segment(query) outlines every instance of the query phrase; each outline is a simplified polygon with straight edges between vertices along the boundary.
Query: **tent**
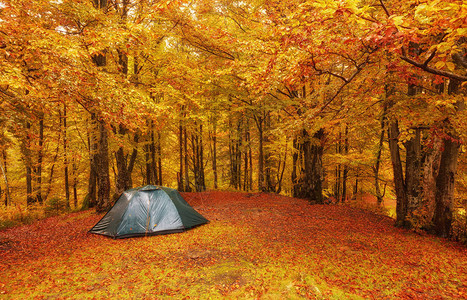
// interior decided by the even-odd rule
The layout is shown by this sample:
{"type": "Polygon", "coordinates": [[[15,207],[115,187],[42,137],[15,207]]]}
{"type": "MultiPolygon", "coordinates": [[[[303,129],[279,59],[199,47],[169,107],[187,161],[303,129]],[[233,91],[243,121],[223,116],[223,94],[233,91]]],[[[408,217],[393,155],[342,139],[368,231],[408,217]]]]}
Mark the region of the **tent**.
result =
{"type": "Polygon", "coordinates": [[[104,216],[89,232],[96,234],[100,234],[114,238],[122,238],[138,236],[154,235],[181,232],[193,227],[207,223],[208,221],[185,201],[177,190],[160,186],[147,185],[143,187],[131,189],[124,192],[109,211],[104,216]]]}

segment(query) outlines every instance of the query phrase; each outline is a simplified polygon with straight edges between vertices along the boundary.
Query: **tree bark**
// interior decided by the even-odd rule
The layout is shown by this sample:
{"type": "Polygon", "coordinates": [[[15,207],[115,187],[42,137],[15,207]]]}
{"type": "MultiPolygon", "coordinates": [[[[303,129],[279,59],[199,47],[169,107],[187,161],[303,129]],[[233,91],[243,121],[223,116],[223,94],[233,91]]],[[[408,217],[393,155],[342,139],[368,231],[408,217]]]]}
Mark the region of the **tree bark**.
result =
{"type": "Polygon", "coordinates": [[[389,126],[388,133],[388,140],[393,170],[394,181],[396,196],[396,226],[406,227],[407,205],[407,197],[403,171],[402,164],[400,156],[400,151],[398,143],[399,133],[398,125],[397,121],[393,121],[389,126]]]}
{"type": "Polygon", "coordinates": [[[97,203],[96,210],[99,212],[104,212],[109,208],[110,204],[110,185],[109,162],[108,139],[108,132],[104,122],[105,121],[99,120],[98,124],[99,134],[98,152],[97,171],[97,203]]]}
{"type": "Polygon", "coordinates": [[[64,159],[64,167],[65,191],[66,205],[69,209],[70,205],[70,193],[69,180],[68,163],[67,142],[67,109],[66,104],[64,104],[63,123],[63,139],[64,159]]]}
{"type": "MultiPolygon", "coordinates": [[[[135,161],[137,157],[137,145],[139,138],[138,134],[136,132],[133,137],[135,145],[128,160],[129,153],[125,153],[123,146],[119,147],[119,148],[115,154],[117,170],[116,187],[113,201],[116,201],[124,191],[132,187],[132,173],[135,161]]],[[[123,125],[119,125],[118,133],[122,135],[128,134],[127,130],[125,129],[123,125]]]]}
{"type": "Polygon", "coordinates": [[[373,169],[374,173],[375,185],[375,191],[377,199],[377,204],[378,206],[382,206],[384,194],[381,190],[379,174],[381,162],[381,157],[385,134],[385,114],[383,111],[383,116],[381,120],[381,129],[377,152],[375,165],[373,169]]]}
{"type": "Polygon", "coordinates": [[[88,192],[84,200],[83,204],[83,208],[91,208],[96,207],[97,203],[97,187],[98,153],[98,145],[97,140],[98,130],[96,114],[91,112],[90,125],[90,130],[88,134],[89,156],[89,161],[90,167],[89,171],[88,188],[88,192]]]}
{"type": "Polygon", "coordinates": [[[214,178],[214,189],[217,189],[218,187],[218,182],[217,163],[217,122],[214,118],[213,122],[212,141],[212,166],[214,178]]]}
{"type": "MultiPolygon", "coordinates": [[[[443,150],[440,161],[438,175],[436,178],[435,209],[433,220],[434,230],[438,236],[447,237],[451,236],[451,230],[453,213],[455,178],[457,167],[457,163],[459,152],[459,138],[456,136],[455,131],[451,124],[449,119],[445,119],[442,125],[446,135],[443,138],[443,150]]],[[[456,80],[450,80],[448,87],[448,92],[450,95],[459,93],[460,82],[456,80]]],[[[457,112],[465,109],[465,104],[463,99],[456,103],[457,112]]]]}
{"type": "Polygon", "coordinates": [[[185,168],[184,166],[185,186],[184,191],[187,192],[191,192],[190,182],[189,175],[189,165],[188,146],[188,141],[186,124],[183,129],[184,140],[183,140],[184,160],[185,168]]]}
{"type": "Polygon", "coordinates": [[[439,236],[444,237],[449,237],[451,234],[451,227],[453,215],[454,186],[455,182],[455,176],[457,165],[457,161],[459,150],[459,144],[453,137],[448,137],[443,140],[444,151],[442,152],[438,175],[436,179],[435,210],[433,221],[435,233],[439,236]]]}
{"type": "Polygon", "coordinates": [[[308,199],[313,203],[320,204],[324,203],[322,192],[322,180],[323,172],[322,159],[324,148],[323,144],[324,134],[324,130],[321,129],[314,133],[312,138],[305,129],[303,129],[296,143],[295,148],[299,150],[297,158],[295,162],[296,164],[296,171],[299,169],[300,173],[294,175],[296,176],[294,188],[295,197],[304,198],[308,199]]]}
{"type": "Polygon", "coordinates": [[[40,112],[39,117],[39,134],[38,149],[37,156],[38,154],[38,159],[35,177],[36,177],[35,195],[38,203],[43,203],[42,192],[42,172],[43,162],[43,158],[44,130],[44,114],[40,112]]]}
{"type": "Polygon", "coordinates": [[[3,148],[2,152],[2,156],[3,162],[0,162],[0,167],[2,171],[3,177],[5,184],[5,194],[6,192],[5,201],[5,206],[8,206],[8,204],[11,204],[10,191],[10,190],[7,173],[7,157],[6,152],[3,148]]]}
{"type": "Polygon", "coordinates": [[[264,118],[260,117],[255,117],[255,119],[258,131],[259,138],[259,142],[258,167],[258,190],[261,191],[265,191],[264,180],[264,148],[263,144],[264,140],[264,129],[263,131],[264,118]]]}
{"type": "MultiPolygon", "coordinates": [[[[345,163],[343,171],[342,186],[342,202],[345,202],[347,199],[347,184],[349,168],[347,163],[346,165],[345,163]]],[[[344,152],[347,156],[348,155],[349,149],[348,127],[347,123],[345,129],[344,148],[344,152]]]]}
{"type": "Polygon", "coordinates": [[[28,121],[26,124],[26,137],[24,149],[25,162],[26,166],[26,190],[27,194],[26,196],[27,200],[27,204],[28,206],[33,204],[37,199],[34,197],[33,193],[32,170],[32,166],[31,149],[30,151],[31,145],[31,125],[28,121]]]}

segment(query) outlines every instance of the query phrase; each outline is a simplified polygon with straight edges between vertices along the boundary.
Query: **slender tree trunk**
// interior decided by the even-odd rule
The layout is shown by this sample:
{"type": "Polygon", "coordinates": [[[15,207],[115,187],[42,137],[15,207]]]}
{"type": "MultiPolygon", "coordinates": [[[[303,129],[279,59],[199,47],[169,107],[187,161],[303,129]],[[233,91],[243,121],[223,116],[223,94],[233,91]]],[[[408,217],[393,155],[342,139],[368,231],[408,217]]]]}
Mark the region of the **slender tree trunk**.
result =
{"type": "Polygon", "coordinates": [[[150,156],[151,164],[150,162],[151,168],[151,176],[152,180],[151,184],[158,184],[159,180],[159,173],[157,169],[156,162],[157,162],[156,157],[156,151],[157,153],[156,146],[156,142],[155,138],[154,125],[153,121],[151,121],[150,138],[150,156]]]}
{"type": "MultiPolygon", "coordinates": [[[[340,190],[341,184],[340,180],[341,176],[341,165],[340,163],[336,166],[335,173],[335,200],[338,202],[340,202],[341,198],[341,188],[340,190]]],[[[336,153],[341,154],[342,146],[341,147],[341,142],[342,136],[340,131],[339,130],[339,135],[338,142],[336,145],[336,153]]]]}
{"type": "Polygon", "coordinates": [[[282,185],[284,172],[285,172],[287,156],[288,155],[288,151],[287,140],[285,146],[285,151],[283,160],[281,159],[279,159],[278,163],[277,182],[277,186],[275,189],[275,193],[279,194],[282,190],[282,185]]]}
{"type": "Polygon", "coordinates": [[[34,203],[36,199],[33,195],[32,171],[32,169],[31,165],[32,165],[31,153],[30,148],[31,150],[31,136],[30,138],[31,130],[31,125],[28,121],[26,124],[27,135],[26,133],[25,150],[26,174],[26,180],[27,204],[28,206],[34,203]]]}
{"type": "MultiPolygon", "coordinates": [[[[347,189],[348,171],[348,166],[346,163],[344,166],[343,173],[342,192],[342,202],[345,202],[347,199],[347,189]]],[[[346,123],[345,132],[344,147],[344,151],[345,155],[348,155],[349,149],[348,127],[348,126],[346,123]]]]}
{"type": "Polygon", "coordinates": [[[218,187],[218,181],[217,162],[217,122],[214,118],[213,122],[213,126],[212,145],[212,166],[214,178],[214,189],[217,189],[218,187]]]}
{"type": "Polygon", "coordinates": [[[5,200],[5,206],[11,205],[10,190],[7,173],[7,155],[5,150],[3,148],[2,152],[2,156],[3,162],[0,162],[0,167],[2,171],[3,177],[5,184],[5,195],[6,193],[5,200]]]}
{"type": "Polygon", "coordinates": [[[63,139],[64,159],[64,169],[65,189],[66,205],[69,209],[70,205],[70,195],[69,180],[68,163],[67,142],[67,109],[66,104],[64,104],[63,123],[63,139]]]}
{"type": "Polygon", "coordinates": [[[264,135],[263,124],[264,118],[260,117],[257,117],[256,120],[258,130],[259,140],[259,146],[258,167],[258,190],[261,191],[265,191],[264,180],[264,149],[263,145],[264,139],[264,135]]]}
{"type": "Polygon", "coordinates": [[[157,164],[158,176],[158,180],[156,183],[156,184],[161,185],[163,185],[162,170],[162,147],[161,143],[162,143],[161,139],[162,137],[160,132],[158,132],[157,135],[157,148],[157,164]]]}
{"type": "Polygon", "coordinates": [[[203,126],[204,125],[200,124],[199,129],[199,152],[200,161],[199,166],[200,170],[200,184],[203,192],[204,191],[206,190],[205,177],[204,160],[204,156],[203,137],[203,126]]]}
{"type": "Polygon", "coordinates": [[[78,167],[77,167],[75,159],[73,159],[73,163],[72,167],[73,173],[73,182],[72,186],[73,192],[74,208],[76,209],[78,205],[77,188],[77,173],[78,167]]]}
{"type": "Polygon", "coordinates": [[[185,190],[184,179],[184,168],[183,141],[184,143],[183,134],[183,129],[182,120],[180,120],[179,123],[179,172],[177,177],[178,181],[178,189],[179,191],[183,191],[185,190]]]}
{"type": "Polygon", "coordinates": [[[183,131],[184,135],[184,139],[183,143],[184,151],[184,159],[185,169],[184,167],[185,175],[185,189],[183,189],[187,192],[191,192],[190,182],[189,177],[189,163],[188,148],[188,144],[187,129],[185,125],[183,131]]]}
{"type": "Polygon", "coordinates": [[[299,195],[301,194],[298,189],[300,186],[299,182],[298,173],[300,171],[299,160],[299,156],[301,152],[300,145],[299,141],[297,136],[295,136],[293,140],[292,164],[292,169],[291,178],[293,190],[293,197],[300,197],[299,195]]]}
{"type": "Polygon", "coordinates": [[[381,123],[381,130],[380,135],[377,152],[376,156],[376,160],[374,168],[373,167],[375,182],[375,191],[377,199],[377,205],[380,206],[382,205],[384,195],[381,190],[380,183],[379,173],[380,169],[382,152],[385,134],[386,112],[387,108],[384,105],[380,125],[381,123]]]}
{"type": "Polygon", "coordinates": [[[38,147],[38,160],[35,177],[36,177],[35,195],[38,203],[43,203],[42,194],[42,172],[43,162],[43,158],[44,130],[44,114],[40,112],[39,119],[39,136],[38,147]]]}

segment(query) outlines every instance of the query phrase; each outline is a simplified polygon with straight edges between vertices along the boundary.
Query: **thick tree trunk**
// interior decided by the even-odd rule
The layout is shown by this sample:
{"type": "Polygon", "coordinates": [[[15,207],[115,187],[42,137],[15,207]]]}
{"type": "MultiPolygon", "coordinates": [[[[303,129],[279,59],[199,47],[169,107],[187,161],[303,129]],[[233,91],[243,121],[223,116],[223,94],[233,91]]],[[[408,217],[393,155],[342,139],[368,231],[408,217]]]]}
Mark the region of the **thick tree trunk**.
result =
{"type": "Polygon", "coordinates": [[[407,202],[405,221],[407,227],[412,227],[416,224],[411,224],[413,214],[420,206],[422,202],[421,197],[422,156],[421,149],[421,129],[415,129],[415,136],[405,143],[406,153],[406,163],[405,182],[407,202]]]}
{"type": "Polygon", "coordinates": [[[97,185],[98,189],[97,194],[97,202],[96,211],[101,212],[106,211],[110,205],[110,186],[109,163],[108,138],[108,132],[103,121],[98,121],[99,137],[98,149],[97,174],[97,185]]]}
{"type": "Polygon", "coordinates": [[[91,129],[88,134],[89,156],[90,157],[89,161],[90,165],[88,183],[88,192],[84,200],[83,204],[83,208],[91,208],[96,207],[97,203],[97,186],[98,154],[98,146],[97,139],[98,132],[97,119],[95,113],[91,113],[90,126],[91,129]]]}
{"type": "Polygon", "coordinates": [[[311,137],[305,129],[303,129],[296,143],[295,148],[299,150],[297,159],[294,158],[296,166],[295,169],[295,173],[299,168],[300,173],[294,175],[296,176],[294,188],[295,197],[303,198],[307,198],[313,203],[320,204],[324,203],[322,192],[322,180],[323,172],[322,159],[324,148],[323,146],[324,132],[323,128],[318,131],[311,137]]]}
{"type": "MultiPolygon", "coordinates": [[[[451,230],[453,214],[454,194],[455,177],[460,144],[459,139],[456,135],[448,118],[443,123],[443,127],[446,135],[443,139],[443,151],[441,155],[438,174],[436,178],[435,207],[433,220],[434,230],[438,236],[447,237],[451,235],[451,230]]],[[[460,82],[455,80],[450,80],[448,87],[448,92],[450,95],[459,93],[460,86],[460,82]]],[[[465,104],[463,99],[462,99],[456,103],[456,108],[459,112],[465,109],[465,104]]]]}
{"type": "Polygon", "coordinates": [[[388,140],[393,170],[394,181],[396,196],[396,225],[404,227],[406,226],[407,206],[407,196],[402,165],[400,155],[400,151],[398,143],[399,133],[398,125],[397,121],[393,121],[389,126],[388,133],[388,140]]]}
{"type": "Polygon", "coordinates": [[[451,226],[453,214],[454,186],[455,180],[455,176],[457,165],[457,161],[459,150],[459,143],[451,137],[449,137],[443,140],[444,151],[442,152],[438,175],[436,179],[435,210],[433,221],[435,233],[439,236],[446,237],[450,236],[451,232],[451,226]]]}
{"type": "MultiPolygon", "coordinates": [[[[136,144],[128,160],[128,156],[130,154],[125,153],[124,148],[120,146],[115,154],[117,170],[116,187],[114,195],[113,200],[116,201],[124,191],[132,187],[132,173],[135,161],[137,157],[137,145],[139,138],[137,133],[135,133],[133,139],[136,144]]],[[[118,132],[123,135],[127,134],[127,130],[122,126],[124,125],[119,125],[118,132]]]]}

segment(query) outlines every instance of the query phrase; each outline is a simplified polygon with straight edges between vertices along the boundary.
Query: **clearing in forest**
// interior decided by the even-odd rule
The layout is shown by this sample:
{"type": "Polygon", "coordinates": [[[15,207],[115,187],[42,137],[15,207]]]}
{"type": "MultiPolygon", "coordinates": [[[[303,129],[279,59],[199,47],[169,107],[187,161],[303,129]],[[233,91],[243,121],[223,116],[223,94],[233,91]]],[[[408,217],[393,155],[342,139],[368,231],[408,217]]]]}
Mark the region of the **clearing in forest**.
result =
{"type": "Polygon", "coordinates": [[[256,194],[225,192],[183,193],[186,200],[211,222],[184,233],[118,240],[86,233],[102,216],[89,211],[49,218],[30,225],[0,231],[0,299],[108,298],[157,299],[214,299],[218,298],[267,299],[305,298],[316,299],[358,299],[362,298],[385,299],[467,299],[467,250],[464,246],[439,238],[421,235],[394,227],[392,219],[357,209],[336,205],[310,205],[307,201],[270,194],[256,194]]]}

